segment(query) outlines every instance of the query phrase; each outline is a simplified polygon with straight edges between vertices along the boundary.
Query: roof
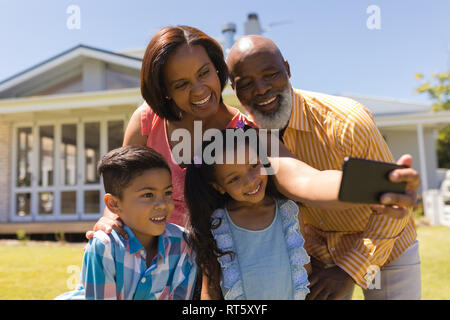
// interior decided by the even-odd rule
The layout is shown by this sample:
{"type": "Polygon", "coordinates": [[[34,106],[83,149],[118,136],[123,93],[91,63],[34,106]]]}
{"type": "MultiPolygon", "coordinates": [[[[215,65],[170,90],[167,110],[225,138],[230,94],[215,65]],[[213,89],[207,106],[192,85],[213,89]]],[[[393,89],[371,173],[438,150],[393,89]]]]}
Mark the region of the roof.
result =
{"type": "Polygon", "coordinates": [[[341,96],[347,97],[359,102],[368,108],[377,117],[400,115],[407,114],[426,113],[431,111],[431,104],[417,102],[398,99],[385,97],[378,97],[368,96],[353,94],[344,94],[338,94],[341,96]]]}
{"type": "MultiPolygon", "coordinates": [[[[0,82],[0,97],[6,98],[15,97],[10,93],[20,86],[30,83],[36,79],[43,79],[42,76],[45,72],[49,76],[57,72],[65,74],[68,67],[80,62],[83,58],[91,58],[137,70],[140,70],[142,62],[141,56],[145,50],[144,48],[136,48],[115,52],[81,44],[67,50],[44,61],[14,75],[0,82]]],[[[376,117],[380,117],[413,114],[422,114],[430,112],[431,108],[430,104],[383,97],[377,97],[343,93],[338,95],[353,99],[368,107],[376,117]]]]}
{"type": "Polygon", "coordinates": [[[5,91],[33,78],[35,78],[48,71],[54,69],[63,64],[81,57],[85,57],[92,58],[115,64],[121,65],[135,69],[140,70],[142,61],[140,58],[110,51],[85,45],[80,44],[65,51],[14,75],[0,82],[0,93],[5,91]]]}

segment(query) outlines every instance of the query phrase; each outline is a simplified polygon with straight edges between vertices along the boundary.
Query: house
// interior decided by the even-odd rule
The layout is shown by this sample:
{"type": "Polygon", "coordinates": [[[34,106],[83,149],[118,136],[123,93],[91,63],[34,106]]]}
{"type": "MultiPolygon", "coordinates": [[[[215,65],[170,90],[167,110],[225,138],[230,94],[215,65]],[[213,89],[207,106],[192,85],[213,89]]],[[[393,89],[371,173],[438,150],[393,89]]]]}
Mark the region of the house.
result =
{"type": "MultiPolygon", "coordinates": [[[[142,49],[116,53],[83,45],[79,45],[9,78],[0,83],[0,194],[0,234],[15,234],[18,229],[31,233],[52,233],[56,232],[77,233],[89,230],[102,213],[104,208],[103,197],[104,191],[95,166],[103,154],[122,145],[123,136],[127,123],[135,109],[143,102],[140,92],[140,74],[142,49]]],[[[237,105],[237,100],[228,87],[225,91],[225,99],[228,104],[237,105]]]]}
{"type": "Polygon", "coordinates": [[[421,174],[421,186],[419,193],[431,189],[438,189],[445,177],[445,170],[438,170],[438,165],[436,149],[437,131],[441,128],[450,124],[450,111],[432,112],[429,104],[401,100],[390,98],[370,97],[352,94],[339,94],[353,99],[361,103],[370,109],[374,116],[378,128],[388,144],[396,160],[403,154],[410,153],[413,157],[413,167],[421,174]]]}

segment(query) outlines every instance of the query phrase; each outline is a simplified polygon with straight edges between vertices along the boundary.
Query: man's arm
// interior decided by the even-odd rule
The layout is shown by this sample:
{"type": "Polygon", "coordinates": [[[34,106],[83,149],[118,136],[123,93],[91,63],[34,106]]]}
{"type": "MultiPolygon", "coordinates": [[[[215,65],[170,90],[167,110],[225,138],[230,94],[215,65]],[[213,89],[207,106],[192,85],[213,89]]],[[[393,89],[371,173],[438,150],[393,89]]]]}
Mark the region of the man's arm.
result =
{"type": "MultiPolygon", "coordinates": [[[[320,171],[299,160],[280,142],[279,147],[279,152],[277,157],[267,157],[275,174],[275,183],[278,191],[288,198],[302,203],[306,206],[315,208],[341,210],[347,209],[358,206],[357,204],[340,202],[338,196],[340,185],[342,178],[342,171],[334,170],[326,170],[320,171]]],[[[395,194],[389,193],[384,195],[382,199],[382,204],[396,204],[402,206],[412,206],[415,202],[417,193],[412,192],[407,194],[395,194]],[[391,199],[386,199],[387,195],[391,199]]],[[[417,177],[417,172],[411,168],[394,170],[391,174],[390,180],[396,182],[400,182],[404,181],[408,184],[415,184],[416,180],[411,177],[417,177]],[[394,178],[395,174],[398,177],[394,178]]],[[[273,137],[268,137],[268,146],[273,137]]],[[[409,189],[413,189],[412,185],[409,185],[409,189]]]]}

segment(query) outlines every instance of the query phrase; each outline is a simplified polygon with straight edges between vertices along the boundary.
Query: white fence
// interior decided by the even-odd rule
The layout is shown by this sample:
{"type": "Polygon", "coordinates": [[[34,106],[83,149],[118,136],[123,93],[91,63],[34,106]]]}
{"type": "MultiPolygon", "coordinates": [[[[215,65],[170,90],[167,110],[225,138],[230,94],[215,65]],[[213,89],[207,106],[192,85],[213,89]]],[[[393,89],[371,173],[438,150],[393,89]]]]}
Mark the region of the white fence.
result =
{"type": "Polygon", "coordinates": [[[423,193],[423,201],[425,217],[428,219],[431,225],[443,225],[450,226],[450,170],[447,170],[446,174],[445,179],[442,183],[440,190],[428,190],[423,193]]]}

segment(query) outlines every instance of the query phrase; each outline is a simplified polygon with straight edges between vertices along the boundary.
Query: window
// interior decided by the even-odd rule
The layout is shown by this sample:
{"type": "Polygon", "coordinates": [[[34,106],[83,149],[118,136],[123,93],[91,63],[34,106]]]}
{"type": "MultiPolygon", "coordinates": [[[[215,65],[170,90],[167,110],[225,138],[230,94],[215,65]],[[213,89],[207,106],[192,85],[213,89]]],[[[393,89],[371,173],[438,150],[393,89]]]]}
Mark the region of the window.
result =
{"type": "Polygon", "coordinates": [[[14,152],[15,158],[12,173],[13,178],[12,182],[11,209],[12,220],[20,221],[47,220],[65,220],[94,219],[100,216],[104,207],[103,200],[104,191],[100,178],[97,173],[97,164],[103,154],[122,145],[124,130],[124,121],[120,119],[100,119],[98,120],[87,120],[76,123],[65,122],[57,123],[37,123],[33,125],[15,125],[15,132],[14,152]]]}
{"type": "Polygon", "coordinates": [[[85,123],[84,130],[84,151],[85,159],[84,163],[85,171],[85,183],[90,184],[99,183],[99,177],[96,168],[97,164],[100,159],[100,122],[93,122],[91,123],[85,123]]]}
{"type": "Polygon", "coordinates": [[[17,141],[18,146],[17,149],[18,154],[16,164],[17,168],[17,172],[16,183],[18,187],[27,186],[31,186],[31,173],[32,175],[31,162],[32,149],[33,141],[32,128],[28,127],[26,128],[19,128],[17,136],[18,136],[17,141]]]}
{"type": "Polygon", "coordinates": [[[66,186],[73,186],[77,184],[77,124],[62,124],[61,135],[60,160],[60,184],[66,186]]]}
{"type": "Polygon", "coordinates": [[[54,158],[54,126],[39,126],[39,141],[40,139],[39,148],[39,186],[53,186],[54,158]]]}

